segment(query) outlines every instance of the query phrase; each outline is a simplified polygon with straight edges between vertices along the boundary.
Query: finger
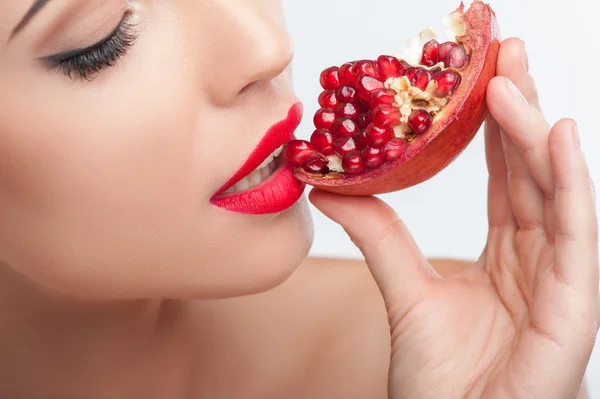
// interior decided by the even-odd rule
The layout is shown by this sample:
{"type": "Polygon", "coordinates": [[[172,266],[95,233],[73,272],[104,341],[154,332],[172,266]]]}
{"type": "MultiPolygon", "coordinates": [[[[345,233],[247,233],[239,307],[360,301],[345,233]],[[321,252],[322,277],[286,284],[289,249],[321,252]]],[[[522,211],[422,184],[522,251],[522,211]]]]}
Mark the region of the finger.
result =
{"type": "Polygon", "coordinates": [[[361,250],[388,307],[392,306],[401,311],[402,307],[411,305],[421,294],[428,280],[434,278],[435,274],[422,254],[410,233],[394,211],[382,201],[374,197],[354,197],[337,195],[318,190],[313,190],[309,197],[312,203],[329,218],[342,226],[356,246],[361,250]]]}
{"type": "Polygon", "coordinates": [[[486,160],[489,175],[488,186],[488,223],[490,228],[497,227],[514,226],[516,222],[513,213],[509,196],[507,176],[507,170],[503,146],[501,138],[501,130],[497,122],[492,117],[488,117],[484,129],[485,140],[486,160]]]}
{"type": "Polygon", "coordinates": [[[519,89],[529,104],[533,105],[537,110],[541,111],[538,93],[533,78],[529,73],[529,62],[524,42],[517,38],[509,38],[504,40],[500,48],[497,66],[497,75],[509,78],[519,89]]]}
{"type": "Polygon", "coordinates": [[[547,145],[550,127],[541,113],[537,91],[533,79],[528,71],[527,59],[525,47],[522,41],[513,38],[507,40],[502,44],[499,55],[497,69],[497,75],[509,79],[513,84],[504,91],[506,95],[490,106],[494,108],[493,112],[504,131],[509,135],[519,149],[533,177],[544,193],[549,198],[553,197],[554,191],[549,153],[547,145]],[[510,108],[501,108],[510,98],[510,108]],[[519,90],[514,90],[515,86],[519,90]]]}
{"type": "Polygon", "coordinates": [[[567,119],[557,123],[552,131],[549,144],[556,187],[555,202],[556,233],[555,238],[555,270],[564,282],[571,286],[583,289],[596,300],[598,289],[598,225],[593,191],[589,171],[579,146],[577,127],[574,121],[567,119]]]}
{"type": "MultiPolygon", "coordinates": [[[[512,138],[516,129],[527,129],[527,127],[518,125],[512,126],[507,126],[508,121],[515,116],[515,113],[524,113],[523,108],[538,113],[534,108],[526,104],[521,95],[518,94],[521,104],[515,104],[514,93],[509,89],[510,81],[505,78],[494,78],[488,86],[487,98],[491,114],[499,123],[501,127],[501,138],[506,164],[508,184],[508,190],[512,208],[515,217],[520,227],[527,230],[539,228],[544,228],[544,198],[541,190],[530,170],[528,165],[520,150],[512,138]],[[511,130],[511,134],[506,133],[504,126],[511,130]],[[513,109],[507,110],[507,105],[513,109]]],[[[518,134],[527,134],[525,131],[518,134]]]]}

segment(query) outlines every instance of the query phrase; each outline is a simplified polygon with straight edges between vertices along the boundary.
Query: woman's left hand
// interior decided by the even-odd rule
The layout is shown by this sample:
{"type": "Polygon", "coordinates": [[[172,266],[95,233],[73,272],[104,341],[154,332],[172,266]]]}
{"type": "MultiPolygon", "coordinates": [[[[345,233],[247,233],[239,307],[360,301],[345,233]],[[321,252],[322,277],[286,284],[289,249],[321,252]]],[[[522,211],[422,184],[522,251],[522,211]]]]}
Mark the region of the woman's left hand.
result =
{"type": "Polygon", "coordinates": [[[579,143],[576,123],[565,119],[550,127],[541,114],[534,84],[528,72],[523,43],[511,38],[502,44],[498,64],[498,76],[489,84],[487,98],[491,115],[485,129],[489,183],[487,243],[479,260],[469,268],[443,280],[435,273],[394,211],[379,199],[338,196],[315,190],[311,194],[311,200],[322,212],[343,226],[355,244],[360,248],[384,298],[389,318],[392,350],[389,374],[389,398],[502,398],[555,399],[574,398],[578,393],[597,334],[599,321],[598,290],[598,225],[590,176],[579,143]]]}

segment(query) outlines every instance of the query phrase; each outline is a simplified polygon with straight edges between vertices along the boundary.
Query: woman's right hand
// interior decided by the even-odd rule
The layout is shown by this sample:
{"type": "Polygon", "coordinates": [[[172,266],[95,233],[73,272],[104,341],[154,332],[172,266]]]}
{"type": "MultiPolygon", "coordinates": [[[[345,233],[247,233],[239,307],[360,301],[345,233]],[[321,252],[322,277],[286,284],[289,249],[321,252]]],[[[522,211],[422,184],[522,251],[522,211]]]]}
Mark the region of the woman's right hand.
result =
{"type": "Polygon", "coordinates": [[[533,81],[528,73],[521,40],[509,39],[502,44],[498,64],[498,76],[490,83],[487,99],[491,114],[486,126],[486,143],[489,174],[489,228],[487,243],[479,260],[469,268],[442,280],[432,269],[396,213],[379,199],[346,197],[318,191],[311,192],[311,200],[323,213],[343,226],[353,241],[362,251],[384,299],[390,324],[392,354],[389,375],[389,397],[394,398],[503,398],[560,399],[577,397],[599,326],[598,285],[598,233],[593,191],[587,166],[580,148],[576,124],[566,119],[550,127],[541,114],[533,81]]]}

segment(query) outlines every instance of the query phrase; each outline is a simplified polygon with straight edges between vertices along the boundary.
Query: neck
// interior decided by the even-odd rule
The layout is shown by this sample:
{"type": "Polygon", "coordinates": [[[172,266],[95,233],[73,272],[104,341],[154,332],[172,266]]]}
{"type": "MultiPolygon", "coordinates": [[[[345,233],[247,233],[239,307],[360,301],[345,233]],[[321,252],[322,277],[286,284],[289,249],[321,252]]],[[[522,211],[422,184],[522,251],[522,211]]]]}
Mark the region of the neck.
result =
{"type": "Polygon", "coordinates": [[[131,392],[136,377],[153,374],[151,369],[164,354],[173,350],[173,333],[181,312],[180,303],[154,300],[142,300],[105,303],[66,299],[40,288],[8,267],[0,266],[0,378],[10,383],[6,391],[0,383],[0,397],[38,397],[32,389],[45,393],[46,397],[70,397],[83,390],[88,391],[86,397],[116,397],[109,392],[131,392]],[[128,387],[127,391],[120,391],[124,386],[128,387]],[[94,396],[89,396],[89,392],[95,392],[94,396]],[[124,385],[119,387],[121,380],[124,385]]]}

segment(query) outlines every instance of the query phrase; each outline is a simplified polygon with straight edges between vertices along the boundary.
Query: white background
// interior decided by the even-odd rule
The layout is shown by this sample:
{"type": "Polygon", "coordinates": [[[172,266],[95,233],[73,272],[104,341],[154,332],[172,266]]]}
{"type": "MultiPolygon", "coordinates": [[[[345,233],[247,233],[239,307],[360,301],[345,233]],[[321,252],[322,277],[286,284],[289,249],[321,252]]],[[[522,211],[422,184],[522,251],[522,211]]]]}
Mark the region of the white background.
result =
{"type": "MultiPolygon", "coordinates": [[[[503,37],[518,36],[526,42],[529,53],[531,70],[537,82],[545,115],[552,124],[564,117],[574,117],[580,124],[582,143],[596,184],[600,187],[600,159],[596,158],[600,145],[600,131],[595,120],[599,115],[597,98],[600,91],[600,74],[597,70],[600,50],[596,33],[598,25],[598,4],[593,0],[494,0],[490,3],[497,13],[503,37]]],[[[318,75],[323,68],[355,59],[372,58],[398,50],[408,36],[415,34],[428,24],[440,28],[442,17],[458,6],[459,0],[283,0],[290,33],[296,45],[295,84],[298,95],[305,104],[306,116],[298,135],[307,139],[312,131],[312,115],[318,107],[316,100],[319,93],[318,75]]],[[[462,156],[433,180],[408,190],[383,196],[398,212],[407,224],[426,255],[432,257],[476,258],[482,249],[486,235],[486,174],[483,135],[479,135],[462,156]]],[[[312,255],[360,257],[359,253],[341,229],[314,210],[316,235],[312,255]]],[[[588,373],[592,399],[600,399],[600,346],[594,354],[588,373]]]]}

